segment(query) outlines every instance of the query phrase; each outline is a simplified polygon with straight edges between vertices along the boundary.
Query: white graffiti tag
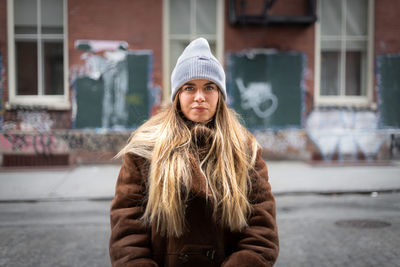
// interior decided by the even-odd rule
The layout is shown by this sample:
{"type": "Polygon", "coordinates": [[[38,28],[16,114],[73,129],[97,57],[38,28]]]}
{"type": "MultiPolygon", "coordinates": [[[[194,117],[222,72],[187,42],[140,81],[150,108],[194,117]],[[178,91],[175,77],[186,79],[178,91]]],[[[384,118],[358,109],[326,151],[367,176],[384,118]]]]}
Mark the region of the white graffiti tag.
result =
{"type": "Polygon", "coordinates": [[[33,131],[46,132],[50,131],[52,126],[54,122],[50,117],[49,113],[48,113],[44,111],[18,111],[18,116],[21,120],[20,126],[22,131],[33,131]]]}
{"type": "Polygon", "coordinates": [[[247,87],[245,87],[242,79],[238,78],[236,81],[241,97],[241,107],[246,110],[251,108],[259,118],[266,118],[272,115],[276,110],[278,106],[278,101],[277,97],[273,94],[270,83],[259,82],[249,83],[247,87]],[[264,107],[266,104],[266,108],[264,107]]]}

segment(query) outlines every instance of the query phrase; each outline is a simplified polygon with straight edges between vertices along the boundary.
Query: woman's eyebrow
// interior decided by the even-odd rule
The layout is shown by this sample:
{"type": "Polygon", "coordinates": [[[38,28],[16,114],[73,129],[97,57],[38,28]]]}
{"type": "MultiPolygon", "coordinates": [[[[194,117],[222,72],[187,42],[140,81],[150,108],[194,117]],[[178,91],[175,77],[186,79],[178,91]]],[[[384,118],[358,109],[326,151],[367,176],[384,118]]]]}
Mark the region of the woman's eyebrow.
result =
{"type": "Polygon", "coordinates": [[[203,85],[217,85],[213,82],[209,82],[205,84],[203,85]]]}
{"type": "Polygon", "coordinates": [[[196,84],[192,83],[188,82],[188,83],[183,84],[185,85],[189,85],[194,86],[196,84]]]}

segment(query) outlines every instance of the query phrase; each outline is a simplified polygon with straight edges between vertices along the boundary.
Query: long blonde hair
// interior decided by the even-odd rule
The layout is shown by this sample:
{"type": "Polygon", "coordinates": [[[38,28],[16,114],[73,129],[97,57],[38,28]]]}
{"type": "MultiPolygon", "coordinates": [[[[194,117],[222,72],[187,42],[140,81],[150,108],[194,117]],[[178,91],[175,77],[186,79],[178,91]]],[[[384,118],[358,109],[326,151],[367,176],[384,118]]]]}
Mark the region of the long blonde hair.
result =
{"type": "Polygon", "coordinates": [[[247,217],[252,208],[247,197],[251,188],[249,175],[254,166],[258,144],[253,136],[239,123],[236,113],[228,107],[222,97],[219,98],[216,114],[213,120],[213,124],[209,150],[202,159],[193,154],[192,131],[180,112],[178,97],[175,97],[174,103],[148,120],[132,134],[127,145],[116,156],[121,156],[126,153],[133,153],[148,159],[151,163],[148,181],[148,196],[146,208],[142,218],[147,223],[155,223],[159,232],[163,234],[179,236],[183,234],[185,229],[185,202],[190,191],[192,170],[191,159],[195,158],[205,179],[206,189],[210,193],[214,219],[219,221],[222,226],[227,227],[233,231],[238,231],[247,226],[247,217]]]}

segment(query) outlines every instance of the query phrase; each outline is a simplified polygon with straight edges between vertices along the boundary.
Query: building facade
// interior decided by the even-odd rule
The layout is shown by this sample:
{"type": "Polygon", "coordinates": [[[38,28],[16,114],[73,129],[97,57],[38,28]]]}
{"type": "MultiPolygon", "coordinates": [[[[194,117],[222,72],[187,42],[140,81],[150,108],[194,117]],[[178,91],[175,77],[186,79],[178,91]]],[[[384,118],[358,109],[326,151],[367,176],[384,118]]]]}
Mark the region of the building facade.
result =
{"type": "Polygon", "coordinates": [[[87,0],[0,0],[0,154],[2,166],[62,165],[97,162],[112,162],[111,158],[125,143],[131,132],[170,99],[169,78],[177,58],[187,44],[196,37],[207,37],[215,55],[224,65],[227,75],[228,103],[242,116],[243,122],[254,134],[263,148],[265,157],[275,159],[298,159],[308,161],[335,163],[372,163],[385,162],[396,156],[399,145],[400,111],[398,105],[400,95],[400,0],[272,0],[268,1],[216,0],[87,0]]]}

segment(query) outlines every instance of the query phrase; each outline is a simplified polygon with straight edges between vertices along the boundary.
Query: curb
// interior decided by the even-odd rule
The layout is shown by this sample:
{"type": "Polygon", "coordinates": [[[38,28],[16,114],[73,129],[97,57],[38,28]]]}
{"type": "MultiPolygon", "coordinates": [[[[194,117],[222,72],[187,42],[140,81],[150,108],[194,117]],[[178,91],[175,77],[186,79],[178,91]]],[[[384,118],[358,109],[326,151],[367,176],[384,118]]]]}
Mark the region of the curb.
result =
{"type": "MultiPolygon", "coordinates": [[[[342,190],[312,191],[297,191],[277,192],[273,192],[273,196],[294,196],[317,195],[327,196],[338,195],[340,196],[345,195],[366,195],[377,196],[374,194],[393,194],[400,193],[400,188],[394,188],[396,189],[368,190],[348,190],[350,191],[342,190]]],[[[64,197],[42,198],[20,199],[0,199],[0,204],[23,203],[30,203],[53,202],[61,202],[84,201],[111,201],[113,198],[113,196],[105,196],[101,197],[64,197]]]]}

